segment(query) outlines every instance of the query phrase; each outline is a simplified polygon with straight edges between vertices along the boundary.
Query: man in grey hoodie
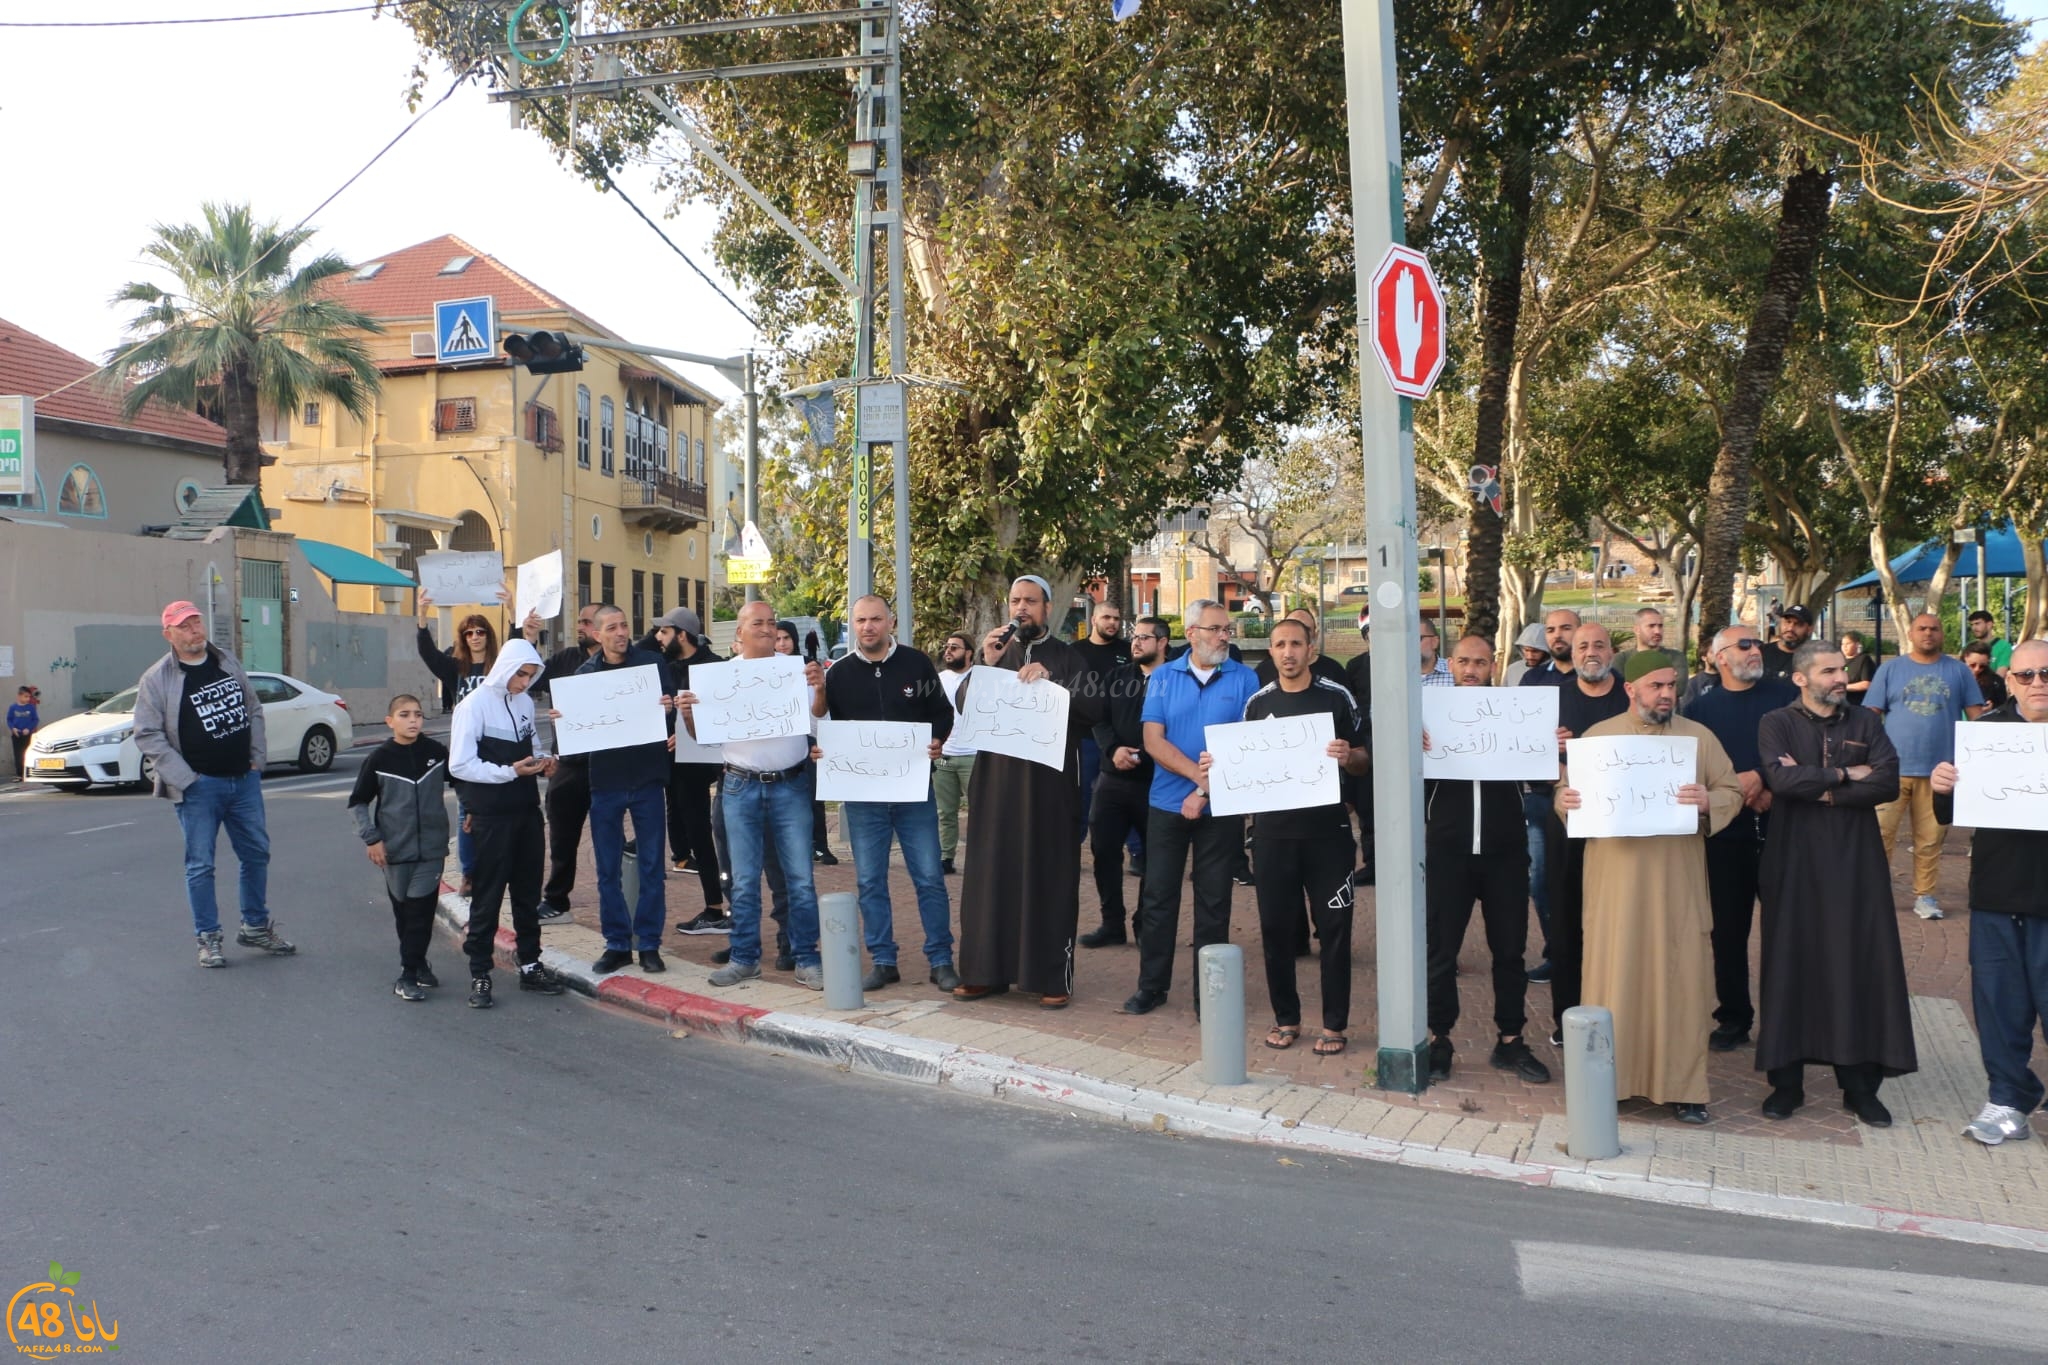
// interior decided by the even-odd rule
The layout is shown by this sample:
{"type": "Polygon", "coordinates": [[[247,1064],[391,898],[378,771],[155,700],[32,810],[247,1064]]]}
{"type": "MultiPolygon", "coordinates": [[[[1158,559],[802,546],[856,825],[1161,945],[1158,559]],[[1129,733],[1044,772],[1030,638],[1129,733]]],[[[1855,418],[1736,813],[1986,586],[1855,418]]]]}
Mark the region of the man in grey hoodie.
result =
{"type": "Polygon", "coordinates": [[[153,769],[155,794],[172,800],[184,833],[186,886],[202,968],[225,968],[215,884],[215,851],[223,824],[239,861],[240,925],[237,944],[275,955],[289,955],[297,948],[278,933],[266,904],[269,846],[260,781],[267,753],[263,709],[240,663],[209,640],[204,617],[190,601],[175,601],[161,613],[162,633],[172,649],[139,678],[134,719],[134,741],[153,769]]]}

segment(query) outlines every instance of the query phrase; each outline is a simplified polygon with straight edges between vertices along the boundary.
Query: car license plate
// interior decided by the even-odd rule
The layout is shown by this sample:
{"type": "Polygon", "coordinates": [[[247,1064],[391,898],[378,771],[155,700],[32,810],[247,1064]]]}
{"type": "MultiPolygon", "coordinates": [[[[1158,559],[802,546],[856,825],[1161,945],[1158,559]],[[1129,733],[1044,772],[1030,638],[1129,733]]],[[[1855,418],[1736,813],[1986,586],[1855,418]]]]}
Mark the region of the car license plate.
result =
{"type": "Polygon", "coordinates": [[[60,757],[45,757],[37,760],[36,766],[38,771],[63,771],[66,766],[65,760],[60,757]]]}

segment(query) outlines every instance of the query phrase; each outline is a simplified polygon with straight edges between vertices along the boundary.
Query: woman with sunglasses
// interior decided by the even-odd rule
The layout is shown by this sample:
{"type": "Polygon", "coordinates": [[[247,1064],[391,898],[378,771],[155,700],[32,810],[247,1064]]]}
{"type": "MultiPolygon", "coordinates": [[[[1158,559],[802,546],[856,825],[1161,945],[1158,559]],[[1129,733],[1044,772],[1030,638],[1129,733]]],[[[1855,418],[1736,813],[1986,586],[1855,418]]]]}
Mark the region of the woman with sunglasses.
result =
{"type": "MultiPolygon", "coordinates": [[[[454,645],[445,651],[436,644],[428,622],[435,605],[430,593],[419,592],[416,615],[418,656],[440,682],[444,711],[450,714],[461,700],[484,683],[498,657],[499,647],[494,627],[484,615],[473,613],[461,618],[456,628],[454,645]]],[[[465,806],[458,795],[457,828],[457,847],[462,876],[460,894],[467,896],[471,891],[474,856],[473,843],[465,806]]]]}

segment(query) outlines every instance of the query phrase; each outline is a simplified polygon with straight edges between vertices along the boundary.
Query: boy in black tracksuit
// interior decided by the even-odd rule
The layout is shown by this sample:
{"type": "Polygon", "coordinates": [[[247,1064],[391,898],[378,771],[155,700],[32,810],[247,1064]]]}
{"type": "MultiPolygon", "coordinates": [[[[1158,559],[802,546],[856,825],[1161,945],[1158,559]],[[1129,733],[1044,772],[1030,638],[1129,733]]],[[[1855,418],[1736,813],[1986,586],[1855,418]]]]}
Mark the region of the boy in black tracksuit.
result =
{"type": "MultiPolygon", "coordinates": [[[[1496,1068],[1513,1071],[1528,1083],[1548,1083],[1552,1074],[1530,1051],[1523,1035],[1526,1023],[1529,858],[1523,783],[1511,781],[1438,780],[1424,783],[1427,1021],[1430,1032],[1428,1074],[1431,1081],[1449,1078],[1454,1051],[1450,1036],[1460,1014],[1456,967],[1475,901],[1479,904],[1491,961],[1497,1043],[1488,1061],[1496,1068]]],[[[1458,687],[1489,686],[1492,679],[1493,647],[1485,638],[1469,635],[1459,641],[1448,663],[1458,687]]],[[[1427,752],[1432,740],[1425,730],[1422,744],[1427,752]]]]}
{"type": "Polygon", "coordinates": [[[402,693],[391,700],[385,720],[393,735],[367,758],[360,768],[348,803],[372,863],[383,870],[399,941],[401,973],[394,985],[394,994],[403,1001],[425,1001],[425,987],[440,985],[426,958],[450,832],[445,803],[448,751],[438,740],[421,735],[425,712],[418,697],[402,693]]]}

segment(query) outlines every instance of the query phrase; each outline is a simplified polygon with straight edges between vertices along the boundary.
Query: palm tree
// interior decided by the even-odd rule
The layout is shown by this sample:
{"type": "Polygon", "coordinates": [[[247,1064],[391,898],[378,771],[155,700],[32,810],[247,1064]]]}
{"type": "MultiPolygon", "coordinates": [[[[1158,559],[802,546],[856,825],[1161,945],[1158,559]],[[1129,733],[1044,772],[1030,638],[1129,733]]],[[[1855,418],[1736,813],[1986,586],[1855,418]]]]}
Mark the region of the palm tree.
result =
{"type": "Polygon", "coordinates": [[[111,302],[143,305],[128,325],[126,343],[108,356],[105,381],[121,391],[123,415],[131,418],[152,400],[213,417],[227,430],[224,476],[229,485],[258,485],[264,457],[259,440],[259,407],[290,414],[306,397],[325,396],[359,419],[369,418],[380,381],[374,363],[358,336],[384,330],[372,318],[332,298],[324,284],[354,268],[333,252],[321,255],[294,271],[291,257],[313,237],[308,228],[281,232],[275,222],[256,223],[248,205],[203,205],[205,225],[159,225],[144,252],[177,278],[176,293],[146,281],[127,284],[111,302]]]}

